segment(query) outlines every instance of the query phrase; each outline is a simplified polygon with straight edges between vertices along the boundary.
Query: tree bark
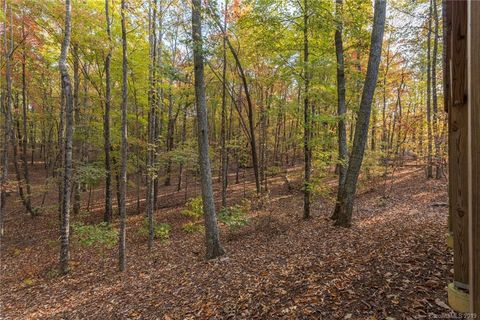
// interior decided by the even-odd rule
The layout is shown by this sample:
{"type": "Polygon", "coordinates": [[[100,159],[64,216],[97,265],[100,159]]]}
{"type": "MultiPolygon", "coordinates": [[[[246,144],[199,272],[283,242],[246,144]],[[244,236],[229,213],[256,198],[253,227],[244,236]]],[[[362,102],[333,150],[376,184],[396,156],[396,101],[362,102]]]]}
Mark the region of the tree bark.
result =
{"type": "Polygon", "coordinates": [[[387,40],[387,44],[385,62],[385,67],[383,75],[382,86],[382,130],[381,149],[384,153],[383,157],[387,153],[389,148],[388,141],[387,117],[387,82],[391,60],[390,57],[390,41],[387,40]]]}
{"type": "Polygon", "coordinates": [[[8,45],[7,22],[8,18],[7,11],[7,0],[4,0],[4,4],[3,8],[5,17],[4,22],[4,45],[5,67],[5,80],[6,84],[5,111],[4,140],[4,144],[2,158],[2,170],[0,184],[0,237],[2,237],[4,233],[4,211],[6,194],[4,189],[4,185],[8,174],[8,146],[10,145],[11,135],[11,125],[12,103],[12,93],[11,70],[11,56],[12,52],[8,45]]]}
{"type": "Polygon", "coordinates": [[[374,16],[368,65],[356,125],[354,139],[343,191],[340,197],[340,207],[337,219],[335,225],[346,227],[350,226],[358,178],[363,159],[368,133],[373,97],[378,77],[378,72],[382,49],[382,45],[385,26],[386,8],[386,0],[375,0],[374,16]]]}
{"type": "MultiPolygon", "coordinates": [[[[26,50],[25,43],[23,43],[22,58],[22,136],[21,134],[22,152],[21,156],[23,171],[23,181],[25,188],[26,193],[23,201],[26,209],[32,218],[36,215],[36,210],[32,207],[31,200],[31,189],[29,172],[27,155],[28,139],[28,131],[27,127],[28,121],[28,115],[27,111],[28,107],[27,100],[27,91],[26,68],[26,50]]],[[[24,39],[26,38],[24,21],[22,19],[22,36],[24,39]]]]}
{"type": "Polygon", "coordinates": [[[335,221],[338,217],[338,212],[340,208],[340,199],[339,197],[343,192],[346,175],[348,158],[347,137],[345,120],[346,114],[346,91],[345,70],[342,33],[343,31],[343,0],[336,0],[335,10],[336,18],[335,42],[337,66],[337,107],[338,123],[337,127],[338,133],[338,172],[339,174],[337,198],[336,204],[333,215],[330,217],[335,221]]]}
{"type": "MultiPolygon", "coordinates": [[[[79,94],[80,86],[79,67],[79,63],[78,46],[75,42],[72,47],[73,61],[73,94],[74,122],[75,127],[78,127],[80,119],[80,111],[79,94]]],[[[81,197],[80,190],[81,186],[79,182],[79,177],[76,173],[74,176],[72,188],[73,194],[73,214],[78,215],[80,211],[81,203],[80,205],[81,197]]],[[[74,156],[76,160],[74,165],[77,169],[81,159],[81,153],[79,140],[75,141],[74,156]]]]}
{"type": "MultiPolygon", "coordinates": [[[[188,103],[183,111],[182,125],[181,140],[183,146],[184,146],[186,141],[187,127],[187,117],[188,103]]],[[[182,161],[179,165],[179,175],[177,187],[177,191],[181,190],[182,179],[184,172],[184,164],[182,161]]]]}
{"type": "Polygon", "coordinates": [[[65,127],[64,152],[62,196],[61,224],[60,255],[60,270],[63,275],[69,272],[69,241],[70,235],[69,231],[70,227],[70,203],[71,189],[72,167],[72,151],[73,129],[73,100],[71,82],[67,64],[67,57],[70,44],[71,32],[71,0],[65,0],[65,7],[66,11],[65,18],[64,38],[62,43],[59,64],[62,85],[62,89],[64,97],[65,115],[65,127]]]}
{"type": "MultiPolygon", "coordinates": [[[[173,151],[174,147],[174,137],[175,129],[176,117],[173,112],[173,108],[174,106],[172,88],[174,84],[174,80],[171,75],[169,80],[168,101],[168,113],[167,126],[166,147],[166,151],[169,152],[173,151]]],[[[171,60],[172,68],[175,68],[176,62],[177,47],[178,35],[178,27],[176,27],[174,32],[173,47],[172,57],[171,60]]],[[[172,162],[169,155],[167,160],[166,169],[166,178],[164,183],[165,187],[171,185],[171,180],[172,162]]]]}
{"type": "MultiPolygon", "coordinates": [[[[158,38],[156,42],[157,43],[156,48],[157,46],[156,68],[158,76],[158,81],[156,81],[157,86],[156,89],[156,103],[157,107],[155,115],[155,132],[154,139],[156,148],[155,149],[158,154],[161,148],[159,141],[159,137],[163,134],[163,99],[162,76],[162,70],[163,44],[162,46],[163,40],[163,0],[158,0],[158,38]]],[[[158,193],[160,181],[157,176],[154,181],[154,208],[158,208],[158,193]]],[[[154,156],[155,172],[158,177],[158,157],[154,156]]]]}
{"type": "Polygon", "coordinates": [[[147,216],[149,232],[148,243],[149,250],[153,247],[154,233],[153,219],[154,205],[155,174],[154,169],[155,137],[156,106],[155,97],[155,83],[156,53],[156,23],[157,5],[156,0],[153,3],[149,0],[149,36],[150,54],[149,77],[149,107],[148,122],[147,169],[147,193],[146,197],[147,201],[147,216]]]}
{"type": "Polygon", "coordinates": [[[223,45],[222,52],[223,56],[222,81],[222,98],[221,121],[221,196],[222,206],[224,209],[227,205],[227,180],[228,168],[227,159],[228,153],[226,145],[226,94],[227,96],[226,87],[227,58],[226,51],[226,36],[225,32],[227,28],[227,20],[228,0],[226,0],[224,10],[225,10],[224,14],[223,31],[224,29],[223,40],[223,45]]]}
{"type": "Polygon", "coordinates": [[[124,271],[126,267],[126,204],[127,178],[127,147],[128,149],[127,140],[127,121],[128,75],[127,47],[126,26],[126,5],[125,0],[121,0],[121,22],[122,44],[122,92],[121,115],[121,155],[120,184],[120,204],[119,208],[120,218],[119,247],[119,270],[124,271]]]}
{"type": "Polygon", "coordinates": [[[109,0],[105,0],[106,28],[109,44],[107,55],[105,61],[105,102],[103,131],[104,137],[105,167],[105,201],[104,216],[103,221],[109,223],[112,218],[112,171],[110,151],[111,151],[110,132],[110,120],[111,98],[111,83],[110,68],[112,55],[111,40],[111,22],[109,12],[109,0]]]}
{"type": "Polygon", "coordinates": [[[194,64],[195,92],[197,115],[198,137],[199,159],[201,179],[203,207],[205,224],[206,248],[206,259],[216,258],[226,253],[220,243],[213,193],[211,172],[210,161],[208,151],[208,123],[206,105],[205,89],[204,70],[203,45],[201,21],[201,0],[192,0],[192,28],[193,48],[194,64]]]}
{"type": "Polygon", "coordinates": [[[435,153],[435,178],[438,179],[444,177],[443,166],[441,159],[440,148],[440,137],[438,115],[438,107],[437,84],[437,72],[436,74],[437,66],[438,45],[439,31],[439,19],[436,0],[432,0],[431,3],[433,7],[434,36],[433,42],[432,63],[432,98],[433,134],[435,153]]]}
{"type": "Polygon", "coordinates": [[[427,49],[427,88],[426,92],[427,96],[426,114],[427,118],[427,136],[428,140],[427,147],[427,161],[426,174],[428,179],[433,178],[433,171],[432,154],[433,150],[432,146],[433,142],[432,131],[432,126],[431,103],[431,80],[432,76],[431,71],[431,45],[432,23],[432,0],[430,0],[429,14],[428,19],[427,49]]]}
{"type": "Polygon", "coordinates": [[[303,57],[304,89],[304,144],[304,186],[303,190],[304,196],[303,218],[307,219],[310,217],[311,185],[312,150],[311,141],[311,135],[312,125],[309,95],[310,83],[309,51],[308,32],[308,23],[309,15],[308,0],[304,0],[303,15],[303,23],[304,21],[303,30],[303,57]]]}

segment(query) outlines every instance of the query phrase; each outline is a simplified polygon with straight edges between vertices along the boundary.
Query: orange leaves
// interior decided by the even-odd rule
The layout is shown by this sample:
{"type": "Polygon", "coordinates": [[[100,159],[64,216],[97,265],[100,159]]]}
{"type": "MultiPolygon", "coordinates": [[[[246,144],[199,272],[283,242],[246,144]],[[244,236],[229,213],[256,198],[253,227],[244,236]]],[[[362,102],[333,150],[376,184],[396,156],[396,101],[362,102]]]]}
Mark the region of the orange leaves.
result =
{"type": "Polygon", "coordinates": [[[229,20],[232,21],[238,20],[251,11],[252,7],[243,0],[233,0],[233,2],[230,6],[229,13],[228,11],[229,20]]]}

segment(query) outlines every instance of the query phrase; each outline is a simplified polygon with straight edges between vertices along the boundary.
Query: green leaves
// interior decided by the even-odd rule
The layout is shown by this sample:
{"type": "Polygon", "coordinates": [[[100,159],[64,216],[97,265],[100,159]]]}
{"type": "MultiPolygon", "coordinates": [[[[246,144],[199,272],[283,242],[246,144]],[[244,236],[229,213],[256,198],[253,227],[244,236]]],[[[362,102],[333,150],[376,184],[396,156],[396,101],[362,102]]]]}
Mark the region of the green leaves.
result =
{"type": "Polygon", "coordinates": [[[79,183],[83,183],[89,186],[94,186],[98,184],[105,176],[105,171],[102,166],[98,163],[89,163],[77,167],[76,170],[75,178],[79,183]]]}
{"type": "Polygon", "coordinates": [[[197,233],[195,232],[204,233],[204,227],[201,219],[204,215],[203,208],[203,202],[201,197],[196,197],[191,199],[187,202],[186,207],[181,213],[183,216],[190,218],[190,221],[186,223],[181,228],[188,233],[197,233]]]}
{"type": "Polygon", "coordinates": [[[201,197],[197,197],[189,200],[186,205],[186,209],[182,210],[182,215],[197,220],[204,216],[203,207],[203,202],[201,197]]]}
{"type": "Polygon", "coordinates": [[[112,226],[105,222],[95,225],[87,225],[79,222],[72,225],[74,239],[81,245],[87,247],[93,246],[103,248],[113,248],[117,244],[118,236],[118,231],[112,228],[112,226]]]}
{"type": "Polygon", "coordinates": [[[235,205],[227,208],[223,208],[220,212],[218,216],[219,221],[224,224],[232,231],[236,230],[249,224],[249,219],[247,215],[248,211],[246,211],[244,206],[239,205],[235,205]]]}
{"type": "MultiPolygon", "coordinates": [[[[154,238],[160,239],[164,241],[168,240],[170,236],[171,229],[171,225],[166,223],[158,223],[154,222],[153,225],[154,238]]],[[[148,237],[149,233],[149,226],[148,219],[144,219],[142,226],[139,230],[138,233],[143,237],[148,237]]]]}

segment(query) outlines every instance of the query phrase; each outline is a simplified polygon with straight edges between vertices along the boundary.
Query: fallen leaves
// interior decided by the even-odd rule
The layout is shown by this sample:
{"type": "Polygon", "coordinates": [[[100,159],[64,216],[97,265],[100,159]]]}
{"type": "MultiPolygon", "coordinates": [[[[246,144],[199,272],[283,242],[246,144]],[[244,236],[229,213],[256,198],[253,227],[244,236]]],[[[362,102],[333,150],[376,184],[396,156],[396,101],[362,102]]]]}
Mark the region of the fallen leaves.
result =
{"type": "MultiPolygon", "coordinates": [[[[30,219],[16,225],[17,232],[5,240],[6,252],[1,268],[1,298],[6,319],[32,318],[159,319],[370,319],[405,319],[445,313],[448,308],[444,287],[451,277],[452,254],[444,245],[447,208],[431,204],[446,203],[445,182],[426,181],[420,173],[400,171],[409,176],[394,183],[395,196],[380,205],[378,199],[381,193],[373,192],[359,196],[354,224],[350,230],[334,228],[328,218],[332,203],[315,203],[314,218],[305,224],[296,213],[301,212],[301,195],[293,195],[281,184],[271,186],[271,197],[276,199],[264,208],[252,213],[252,224],[224,242],[228,256],[208,262],[203,261],[203,239],[201,235],[183,233],[180,207],[158,210],[156,218],[172,225],[171,242],[167,245],[157,245],[152,252],[148,252],[145,241],[135,236],[134,229],[143,222],[141,216],[129,216],[128,271],[120,275],[116,270],[116,250],[99,253],[87,248],[72,248],[73,272],[67,277],[49,275],[57,258],[57,246],[46,246],[57,234],[37,231],[46,229],[54,215],[38,217],[33,227],[30,219]],[[35,241],[23,239],[25,233],[35,234],[35,241]],[[35,280],[26,286],[23,279],[35,280]],[[434,191],[440,186],[444,192],[434,191]]],[[[241,189],[234,195],[241,199],[241,189]]],[[[221,231],[224,240],[226,230],[221,231]]]]}

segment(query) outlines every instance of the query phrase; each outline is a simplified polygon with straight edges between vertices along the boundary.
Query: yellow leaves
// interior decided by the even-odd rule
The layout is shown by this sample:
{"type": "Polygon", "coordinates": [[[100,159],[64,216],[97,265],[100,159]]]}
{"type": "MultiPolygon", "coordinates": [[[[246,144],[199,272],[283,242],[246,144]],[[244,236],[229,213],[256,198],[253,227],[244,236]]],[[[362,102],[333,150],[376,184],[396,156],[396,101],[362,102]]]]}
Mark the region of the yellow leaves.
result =
{"type": "Polygon", "coordinates": [[[23,280],[23,284],[26,286],[31,286],[35,284],[35,280],[30,278],[27,278],[23,280]]]}
{"type": "Polygon", "coordinates": [[[18,257],[22,252],[20,249],[16,248],[13,250],[13,256],[18,257]]]}

